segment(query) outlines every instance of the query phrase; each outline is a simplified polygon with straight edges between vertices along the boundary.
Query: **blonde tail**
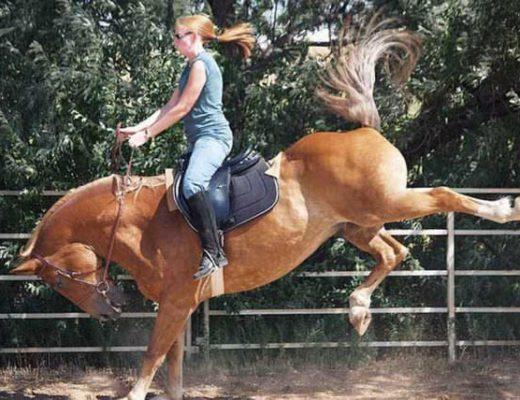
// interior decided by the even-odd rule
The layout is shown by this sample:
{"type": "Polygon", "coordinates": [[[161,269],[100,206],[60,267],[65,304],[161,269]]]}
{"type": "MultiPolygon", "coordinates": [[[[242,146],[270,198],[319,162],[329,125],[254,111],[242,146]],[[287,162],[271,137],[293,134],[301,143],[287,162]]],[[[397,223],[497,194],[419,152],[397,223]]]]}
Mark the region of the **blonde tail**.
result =
{"type": "Polygon", "coordinates": [[[354,42],[344,47],[335,63],[326,69],[322,87],[318,88],[316,93],[330,110],[348,121],[357,122],[364,126],[380,129],[380,117],[373,96],[373,90],[375,79],[375,64],[384,56],[386,68],[395,84],[401,85],[408,79],[416,64],[420,53],[421,41],[416,33],[406,30],[390,29],[386,27],[395,20],[387,19],[379,21],[381,14],[376,14],[370,21],[368,26],[361,31],[354,42]]]}

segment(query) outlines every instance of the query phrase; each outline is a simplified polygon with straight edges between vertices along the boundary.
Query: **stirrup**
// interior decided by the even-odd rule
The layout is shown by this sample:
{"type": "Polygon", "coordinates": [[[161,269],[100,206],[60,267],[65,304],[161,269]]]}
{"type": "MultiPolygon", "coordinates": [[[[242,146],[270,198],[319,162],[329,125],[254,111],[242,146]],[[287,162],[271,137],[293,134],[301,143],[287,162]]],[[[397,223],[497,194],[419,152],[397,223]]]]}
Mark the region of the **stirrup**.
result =
{"type": "Polygon", "coordinates": [[[193,280],[198,280],[212,274],[212,273],[222,266],[219,264],[207,250],[203,249],[202,260],[201,258],[201,263],[197,272],[193,276],[193,280]],[[203,262],[205,257],[209,262],[203,262]]]}

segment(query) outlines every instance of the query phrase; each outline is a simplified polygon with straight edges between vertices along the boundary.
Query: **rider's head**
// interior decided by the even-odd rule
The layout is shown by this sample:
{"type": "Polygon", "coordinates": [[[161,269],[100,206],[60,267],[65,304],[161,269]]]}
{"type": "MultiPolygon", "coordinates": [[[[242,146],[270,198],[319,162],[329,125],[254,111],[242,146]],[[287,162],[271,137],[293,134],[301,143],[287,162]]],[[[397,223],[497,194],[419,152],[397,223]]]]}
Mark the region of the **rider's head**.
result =
{"type": "Polygon", "coordinates": [[[249,57],[255,41],[251,25],[247,23],[239,23],[229,28],[225,29],[219,34],[216,27],[210,18],[204,14],[194,15],[181,17],[176,20],[174,32],[174,43],[181,54],[188,56],[198,46],[204,43],[215,40],[221,43],[228,43],[236,45],[240,50],[243,57],[245,58],[249,57]]]}

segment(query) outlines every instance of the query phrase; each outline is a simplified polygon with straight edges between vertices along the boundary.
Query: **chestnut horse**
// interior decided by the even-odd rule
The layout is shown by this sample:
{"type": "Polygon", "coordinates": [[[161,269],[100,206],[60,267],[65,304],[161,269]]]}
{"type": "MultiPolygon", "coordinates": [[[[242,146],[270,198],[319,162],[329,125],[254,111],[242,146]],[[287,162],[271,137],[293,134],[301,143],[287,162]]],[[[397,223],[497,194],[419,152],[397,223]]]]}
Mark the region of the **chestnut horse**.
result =
{"type": "MultiPolygon", "coordinates": [[[[413,32],[389,29],[382,23],[376,24],[372,22],[355,43],[348,46],[327,71],[325,86],[317,93],[328,106],[348,120],[357,122],[365,127],[349,132],[322,132],[307,135],[279,155],[279,202],[269,213],[228,233],[226,237],[226,251],[230,262],[223,272],[226,294],[246,291],[269,283],[283,276],[295,268],[331,236],[341,233],[347,241],[376,258],[377,264],[369,276],[350,296],[349,320],[361,336],[366,330],[372,318],[369,309],[372,292],[407,254],[407,249],[384,230],[384,223],[415,218],[441,212],[462,212],[502,223],[520,220],[520,204],[517,198],[513,207],[507,198],[496,201],[485,201],[462,195],[444,187],[420,190],[406,187],[407,167],[401,153],[378,132],[379,116],[373,98],[376,61],[384,56],[393,58],[397,80],[405,81],[417,60],[420,42],[413,32]]],[[[118,178],[113,176],[97,180],[68,193],[47,212],[21,254],[22,263],[13,270],[14,274],[39,274],[42,279],[89,314],[100,317],[113,317],[121,310],[111,285],[101,290],[96,285],[105,280],[98,267],[101,258],[107,258],[107,247],[118,209],[117,199],[123,197],[125,204],[115,238],[112,259],[132,275],[144,296],[159,303],[159,311],[139,376],[127,399],[144,399],[157,369],[167,357],[168,368],[167,399],[182,399],[183,334],[186,322],[198,305],[212,296],[208,279],[192,280],[201,252],[197,234],[189,228],[180,212],[168,212],[164,177],[143,178],[139,190],[129,190],[116,196],[118,178]]]]}

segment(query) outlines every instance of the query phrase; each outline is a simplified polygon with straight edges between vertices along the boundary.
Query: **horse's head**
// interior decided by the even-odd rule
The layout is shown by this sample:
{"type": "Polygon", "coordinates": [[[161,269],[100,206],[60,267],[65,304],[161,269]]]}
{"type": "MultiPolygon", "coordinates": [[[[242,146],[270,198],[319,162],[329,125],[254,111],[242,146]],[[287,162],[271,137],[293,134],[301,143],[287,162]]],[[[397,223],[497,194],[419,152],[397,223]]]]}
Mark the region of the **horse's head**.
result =
{"type": "Polygon", "coordinates": [[[83,310],[94,317],[102,319],[114,319],[120,315],[122,306],[125,302],[125,297],[121,289],[116,287],[108,277],[104,280],[104,273],[101,267],[101,260],[94,252],[92,248],[80,243],[73,243],[62,247],[57,251],[49,256],[33,252],[32,256],[10,271],[12,274],[25,275],[37,275],[54,289],[74,303],[83,310]]]}

